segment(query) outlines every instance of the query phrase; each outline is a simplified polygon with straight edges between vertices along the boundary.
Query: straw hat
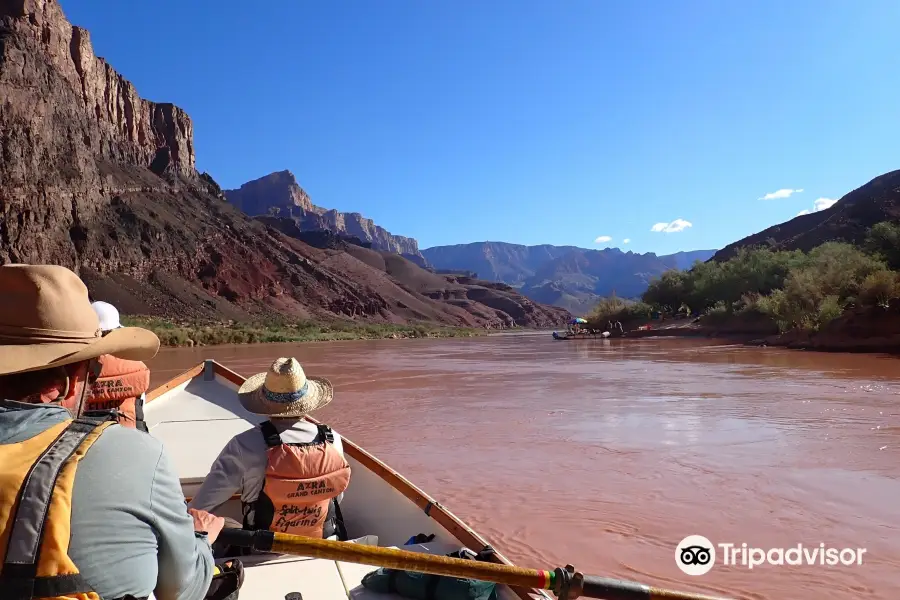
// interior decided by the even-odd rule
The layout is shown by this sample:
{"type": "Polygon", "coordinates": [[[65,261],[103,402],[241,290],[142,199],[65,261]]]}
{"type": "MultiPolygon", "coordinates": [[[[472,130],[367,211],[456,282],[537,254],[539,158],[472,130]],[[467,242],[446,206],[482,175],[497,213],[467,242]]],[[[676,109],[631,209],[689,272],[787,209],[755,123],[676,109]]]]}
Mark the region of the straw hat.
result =
{"type": "Polygon", "coordinates": [[[330,403],[333,398],[333,386],[327,379],[316,377],[307,377],[298,361],[294,358],[286,358],[282,357],[274,361],[269,370],[252,376],[245,381],[238,391],[240,401],[244,408],[255,414],[277,418],[294,417],[301,417],[330,403]]]}
{"type": "Polygon", "coordinates": [[[56,265],[33,265],[15,264],[0,266],[0,375],[19,373],[66,365],[91,359],[107,354],[130,360],[147,360],[155,356],[159,348],[159,339],[151,332],[140,328],[126,327],[113,330],[104,336],[101,331],[98,318],[91,305],[85,285],[72,270],[56,265]]]}

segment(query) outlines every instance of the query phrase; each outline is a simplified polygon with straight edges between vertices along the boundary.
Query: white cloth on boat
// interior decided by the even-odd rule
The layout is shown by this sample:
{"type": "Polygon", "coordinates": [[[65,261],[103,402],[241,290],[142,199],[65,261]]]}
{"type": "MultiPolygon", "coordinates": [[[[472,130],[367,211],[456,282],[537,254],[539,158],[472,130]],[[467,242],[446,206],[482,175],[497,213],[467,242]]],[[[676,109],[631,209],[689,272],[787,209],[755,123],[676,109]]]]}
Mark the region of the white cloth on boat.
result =
{"type": "MultiPolygon", "coordinates": [[[[234,436],[225,446],[213,464],[201,487],[190,502],[189,507],[215,513],[235,494],[240,494],[242,502],[249,503],[257,500],[263,488],[267,463],[267,446],[258,426],[234,436]]],[[[318,427],[309,421],[272,419],[271,421],[279,432],[284,443],[305,443],[312,442],[318,434],[318,427]]],[[[341,436],[334,431],[334,447],[343,455],[341,436]]],[[[342,502],[343,493],[337,497],[337,501],[342,502]]]]}

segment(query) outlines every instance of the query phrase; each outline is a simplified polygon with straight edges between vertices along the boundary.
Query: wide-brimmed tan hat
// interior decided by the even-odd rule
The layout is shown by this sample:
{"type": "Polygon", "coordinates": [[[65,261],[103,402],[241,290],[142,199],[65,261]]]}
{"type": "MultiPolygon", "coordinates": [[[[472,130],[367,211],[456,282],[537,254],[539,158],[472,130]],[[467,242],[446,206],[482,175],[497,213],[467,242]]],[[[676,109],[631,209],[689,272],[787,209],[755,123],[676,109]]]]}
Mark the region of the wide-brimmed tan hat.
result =
{"type": "Polygon", "coordinates": [[[104,336],[101,332],[98,317],[90,303],[86,286],[74,272],[62,266],[13,264],[0,266],[0,375],[19,373],[66,365],[98,357],[107,354],[129,360],[148,360],[157,354],[160,342],[154,333],[140,328],[126,327],[113,330],[104,336]]]}
{"type": "Polygon", "coordinates": [[[240,402],[247,410],[255,414],[276,418],[301,417],[330,403],[333,398],[333,386],[328,379],[317,377],[307,377],[298,361],[294,358],[281,357],[274,361],[268,371],[251,376],[241,386],[238,391],[240,402]]]}

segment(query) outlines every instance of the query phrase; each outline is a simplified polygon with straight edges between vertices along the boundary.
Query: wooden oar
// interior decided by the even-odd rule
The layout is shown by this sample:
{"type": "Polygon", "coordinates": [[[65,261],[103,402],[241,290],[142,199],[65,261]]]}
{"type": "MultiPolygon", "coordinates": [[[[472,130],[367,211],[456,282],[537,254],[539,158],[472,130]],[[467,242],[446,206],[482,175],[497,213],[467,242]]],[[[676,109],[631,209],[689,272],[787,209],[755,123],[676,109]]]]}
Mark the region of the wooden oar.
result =
{"type": "Polygon", "coordinates": [[[536,570],[507,565],[447,557],[353,543],[311,538],[262,530],[254,531],[235,529],[223,529],[218,537],[224,544],[255,549],[261,551],[312,557],[440,575],[473,579],[519,587],[551,590],[561,600],[573,600],[581,596],[605,600],[727,600],[723,598],[688,592],[682,592],[657,588],[633,582],[594,576],[586,576],[575,571],[571,565],[551,571],[536,570]]]}

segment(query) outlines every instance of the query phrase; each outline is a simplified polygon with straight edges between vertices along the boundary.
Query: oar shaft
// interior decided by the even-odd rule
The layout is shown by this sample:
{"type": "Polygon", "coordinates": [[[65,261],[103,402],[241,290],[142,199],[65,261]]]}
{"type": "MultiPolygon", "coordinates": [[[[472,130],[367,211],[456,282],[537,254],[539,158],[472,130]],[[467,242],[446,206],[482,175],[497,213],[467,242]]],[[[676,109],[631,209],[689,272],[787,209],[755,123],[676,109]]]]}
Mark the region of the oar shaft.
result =
{"type": "Polygon", "coordinates": [[[312,557],[448,576],[484,580],[506,585],[530,588],[552,589],[553,573],[549,572],[506,565],[453,558],[395,549],[262,531],[253,532],[233,529],[223,529],[219,537],[228,544],[287,554],[299,554],[312,557]]]}
{"type": "MultiPolygon", "coordinates": [[[[261,551],[297,555],[454,577],[473,579],[516,587],[552,590],[557,593],[565,573],[539,570],[479,561],[463,560],[449,557],[389,548],[306,537],[260,530],[223,529],[218,538],[225,544],[251,548],[261,551]]],[[[721,598],[691,593],[660,589],[632,582],[591,576],[582,576],[579,572],[572,581],[570,599],[583,596],[605,600],[725,600],[721,598]]]]}

